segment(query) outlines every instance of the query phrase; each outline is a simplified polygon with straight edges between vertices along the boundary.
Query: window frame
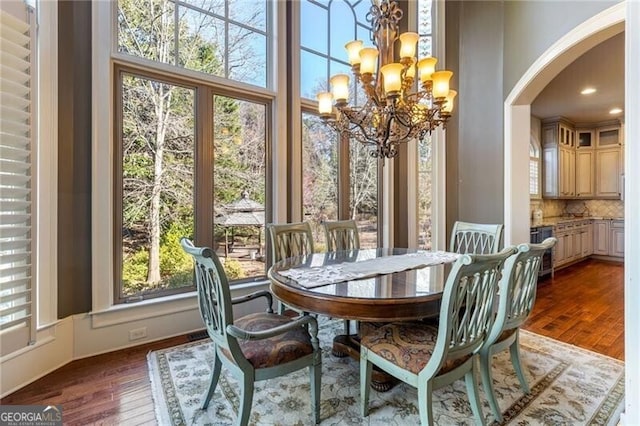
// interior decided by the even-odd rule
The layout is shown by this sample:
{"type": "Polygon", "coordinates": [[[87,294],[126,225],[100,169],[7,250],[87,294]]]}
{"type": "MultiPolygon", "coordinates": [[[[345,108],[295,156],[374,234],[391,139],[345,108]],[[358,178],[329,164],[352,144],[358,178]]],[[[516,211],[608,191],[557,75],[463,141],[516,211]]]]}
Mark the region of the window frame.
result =
{"type": "MultiPolygon", "coordinates": [[[[181,291],[177,293],[160,295],[131,303],[122,304],[116,287],[120,278],[118,272],[120,268],[115,240],[118,231],[113,213],[118,205],[115,195],[116,164],[119,160],[115,151],[118,134],[117,85],[117,70],[122,69],[137,75],[143,75],[170,81],[180,81],[182,85],[207,87],[208,94],[204,96],[197,95],[196,108],[201,110],[204,106],[202,98],[209,98],[212,104],[214,95],[228,96],[240,100],[259,103],[265,105],[265,222],[271,221],[273,216],[273,175],[276,171],[272,163],[273,151],[274,118],[279,96],[277,92],[270,89],[225,79],[191,70],[176,67],[121,53],[117,49],[117,2],[96,2],[93,8],[93,47],[92,76],[93,82],[92,105],[93,141],[92,222],[92,312],[95,324],[102,326],[123,322],[130,316],[137,317],[149,309],[149,303],[162,303],[162,308],[155,311],[155,315],[169,314],[183,311],[188,304],[188,300],[195,297],[195,291],[181,291]],[[139,314],[122,314],[122,308],[142,308],[139,314]],[[105,98],[108,102],[97,102],[105,98]]],[[[266,269],[263,275],[234,281],[233,286],[238,288],[266,281],[266,269]]],[[[270,6],[267,13],[272,35],[282,30],[275,25],[275,6],[270,6]]],[[[200,236],[198,230],[207,229],[206,225],[196,223],[196,241],[211,244],[213,236],[200,236]]],[[[278,73],[267,71],[267,86],[274,87],[273,77],[278,73]]],[[[267,70],[275,65],[273,58],[268,58],[267,70]]],[[[277,37],[273,36],[268,44],[272,50],[277,37]]]]}
{"type": "Polygon", "coordinates": [[[532,136],[529,142],[529,150],[530,154],[529,159],[529,198],[535,200],[542,199],[542,191],[541,187],[542,173],[542,148],[540,143],[532,136]],[[536,186],[537,192],[531,192],[531,186],[533,178],[531,171],[531,166],[534,161],[537,165],[537,169],[536,186]],[[531,155],[532,150],[534,155],[531,155]]]}

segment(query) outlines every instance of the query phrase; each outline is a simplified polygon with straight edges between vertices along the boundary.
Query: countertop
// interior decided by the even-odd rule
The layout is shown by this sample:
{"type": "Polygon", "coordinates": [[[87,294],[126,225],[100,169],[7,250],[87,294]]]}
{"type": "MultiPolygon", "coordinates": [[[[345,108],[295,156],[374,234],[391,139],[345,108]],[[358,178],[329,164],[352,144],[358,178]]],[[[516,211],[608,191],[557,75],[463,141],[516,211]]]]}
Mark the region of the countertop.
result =
{"type": "Polygon", "coordinates": [[[615,217],[593,216],[584,217],[562,216],[555,216],[553,217],[545,217],[540,220],[532,220],[530,224],[531,227],[554,226],[561,224],[572,223],[578,222],[586,220],[624,220],[624,217],[615,217]]]}

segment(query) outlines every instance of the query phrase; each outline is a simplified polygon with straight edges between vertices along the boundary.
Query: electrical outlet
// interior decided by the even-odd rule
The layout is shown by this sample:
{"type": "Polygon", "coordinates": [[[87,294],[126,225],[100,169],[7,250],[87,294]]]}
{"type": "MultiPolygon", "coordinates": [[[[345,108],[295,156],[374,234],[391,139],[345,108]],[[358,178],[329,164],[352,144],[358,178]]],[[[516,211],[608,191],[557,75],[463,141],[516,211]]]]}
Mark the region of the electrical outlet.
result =
{"type": "Polygon", "coordinates": [[[146,326],[141,328],[133,329],[129,331],[129,340],[131,341],[141,339],[147,337],[147,330],[146,326]]]}

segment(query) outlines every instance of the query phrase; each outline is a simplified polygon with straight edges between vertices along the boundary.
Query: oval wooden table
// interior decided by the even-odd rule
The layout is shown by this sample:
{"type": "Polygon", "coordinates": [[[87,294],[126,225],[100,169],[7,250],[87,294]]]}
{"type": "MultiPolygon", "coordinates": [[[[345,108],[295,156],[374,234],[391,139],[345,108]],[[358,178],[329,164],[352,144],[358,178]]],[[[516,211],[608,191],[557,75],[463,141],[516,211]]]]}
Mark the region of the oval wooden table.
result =
{"type": "MultiPolygon", "coordinates": [[[[320,314],[335,318],[371,322],[384,322],[421,319],[439,316],[440,304],[444,282],[450,265],[442,264],[415,268],[399,272],[386,273],[366,278],[356,278],[327,284],[320,280],[314,284],[313,279],[328,266],[362,262],[372,266],[374,274],[379,262],[388,262],[391,256],[399,256],[422,252],[414,249],[398,248],[379,248],[323,253],[285,259],[273,265],[268,272],[272,293],[285,304],[302,311],[320,314]]],[[[333,354],[337,356],[350,356],[359,361],[359,335],[339,335],[334,338],[333,354]]],[[[385,375],[374,374],[373,387],[382,392],[393,387],[393,379],[385,375]]],[[[453,262],[455,256],[445,262],[453,262]]]]}

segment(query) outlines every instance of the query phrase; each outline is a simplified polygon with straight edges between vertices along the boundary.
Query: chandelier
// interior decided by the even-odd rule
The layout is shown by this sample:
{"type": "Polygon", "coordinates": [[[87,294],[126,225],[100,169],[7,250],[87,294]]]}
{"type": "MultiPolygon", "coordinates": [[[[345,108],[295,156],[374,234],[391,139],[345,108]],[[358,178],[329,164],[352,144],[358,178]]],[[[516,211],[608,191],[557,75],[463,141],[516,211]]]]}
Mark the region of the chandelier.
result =
{"type": "Polygon", "coordinates": [[[449,81],[454,73],[445,70],[435,71],[436,58],[428,57],[418,60],[415,56],[419,34],[408,32],[398,35],[398,24],[404,14],[395,0],[374,0],[366,19],[372,24],[372,40],[376,47],[363,47],[362,40],[354,40],[345,45],[356,82],[361,84],[366,100],[363,106],[349,105],[349,76],[345,74],[334,75],[330,80],[331,91],[317,94],[319,114],[322,120],[338,132],[375,149],[370,151],[373,157],[390,158],[397,156],[399,144],[414,139],[421,139],[439,126],[445,127],[453,108],[453,100],[457,93],[449,88],[449,81]],[[394,43],[400,39],[399,62],[394,59],[394,43]],[[413,85],[417,69],[420,80],[419,88],[413,85]],[[336,113],[332,112],[335,100],[336,113]]]}

